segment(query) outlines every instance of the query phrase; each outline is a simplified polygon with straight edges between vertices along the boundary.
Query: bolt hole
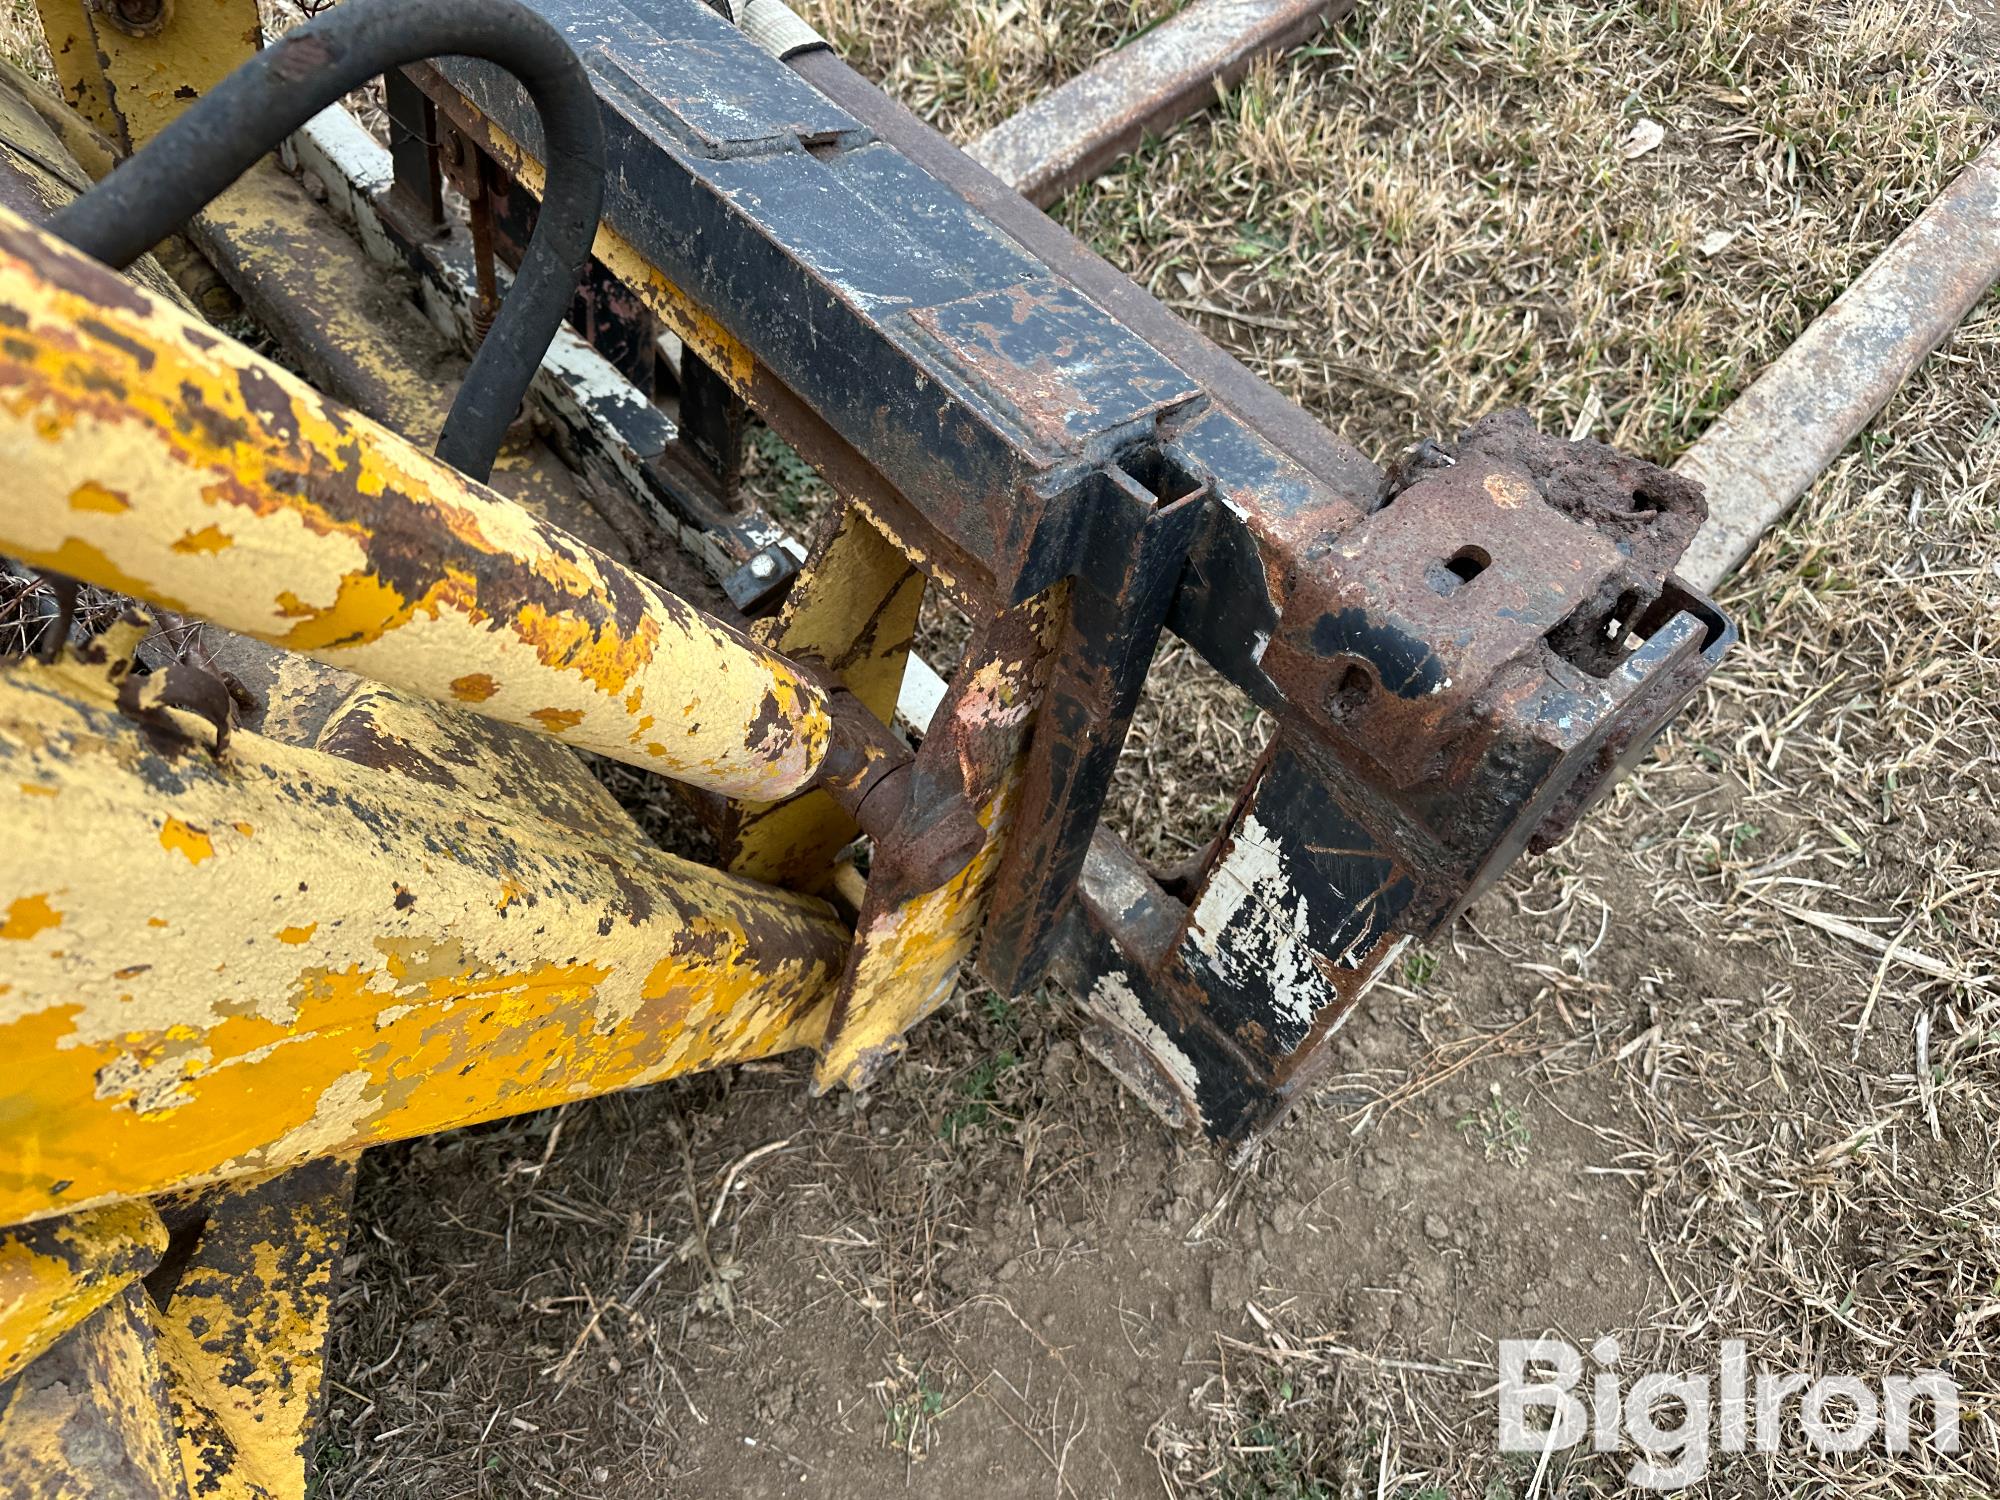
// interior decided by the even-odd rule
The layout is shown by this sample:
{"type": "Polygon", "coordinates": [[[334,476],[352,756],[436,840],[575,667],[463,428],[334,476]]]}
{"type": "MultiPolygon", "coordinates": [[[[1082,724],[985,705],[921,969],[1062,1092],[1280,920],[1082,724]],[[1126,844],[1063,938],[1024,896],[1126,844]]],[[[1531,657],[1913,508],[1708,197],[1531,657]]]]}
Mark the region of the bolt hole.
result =
{"type": "Polygon", "coordinates": [[[1339,678],[1329,698],[1328,705],[1330,717],[1338,721],[1348,721],[1357,716],[1366,705],[1373,690],[1373,679],[1369,671],[1361,664],[1350,662],[1339,678]]]}
{"type": "Polygon", "coordinates": [[[1427,574],[1427,580],[1434,591],[1440,595],[1449,596],[1477,577],[1490,565],[1490,555],[1481,547],[1467,546],[1460,549],[1440,566],[1433,564],[1427,574]]]}

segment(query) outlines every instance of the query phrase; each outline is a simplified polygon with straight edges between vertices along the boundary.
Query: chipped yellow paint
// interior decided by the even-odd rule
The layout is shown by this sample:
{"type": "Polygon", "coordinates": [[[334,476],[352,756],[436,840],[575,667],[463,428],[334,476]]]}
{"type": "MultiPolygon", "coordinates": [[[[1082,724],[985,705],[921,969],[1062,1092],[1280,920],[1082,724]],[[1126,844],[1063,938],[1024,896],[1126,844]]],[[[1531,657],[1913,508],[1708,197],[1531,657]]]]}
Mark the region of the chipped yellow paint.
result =
{"type": "Polygon", "coordinates": [[[214,855],[214,843],[206,831],[189,825],[177,818],[169,816],[165,821],[159,833],[159,842],[163,848],[179,853],[191,864],[197,865],[214,855]]]}
{"type": "Polygon", "coordinates": [[[302,925],[285,927],[278,930],[275,936],[279,942],[294,946],[302,944],[309,940],[318,929],[318,922],[313,922],[302,925]]]}
{"type": "Polygon", "coordinates": [[[182,553],[215,553],[234,545],[234,538],[213,523],[198,530],[190,530],[185,532],[171,544],[172,550],[182,553]]]}
{"type": "Polygon", "coordinates": [[[214,87],[261,45],[261,26],[255,0],[170,0],[163,8],[159,24],[140,35],[119,26],[111,7],[90,7],[86,14],[94,36],[99,72],[108,101],[110,120],[95,122],[129,150],[145,144],[196,99],[214,87]]]}
{"type": "Polygon", "coordinates": [[[479,799],[239,731],[220,763],[197,750],[172,757],[117,715],[102,669],[22,663],[0,674],[0,789],[30,782],[59,789],[57,798],[0,795],[10,854],[0,869],[0,904],[39,894],[65,910],[69,950],[58,958],[29,943],[8,954],[0,1006],[0,1118],[0,1222],[15,1222],[555,1104],[730,1061],[816,1044],[846,955],[847,933],[825,904],[685,862],[646,845],[536,820],[515,804],[498,821],[479,799]],[[195,865],[156,837],[163,816],[210,832],[213,855],[195,865]],[[318,924],[302,944],[272,934],[318,924]],[[172,910],[172,926],[152,927],[147,913],[172,910]],[[229,831],[235,819],[255,825],[253,839],[229,831]]]}
{"type": "Polygon", "coordinates": [[[863,901],[847,1010],[842,1026],[828,1031],[825,1050],[815,1065],[814,1090],[822,1093],[836,1086],[865,1087],[879,1070],[883,1059],[902,1047],[905,1033],[946,999],[977,938],[1014,810],[1020,766],[1010,769],[1002,792],[981,810],[980,822],[989,835],[969,864],[948,882],[901,904],[887,907],[863,901]]]}
{"type": "MultiPolygon", "coordinates": [[[[64,915],[50,905],[46,893],[35,892],[14,899],[7,904],[5,919],[0,919],[0,940],[25,941],[42,932],[60,925],[64,915]]],[[[54,795],[53,789],[23,782],[20,787],[24,795],[42,797],[54,795]]]]}
{"type": "Polygon", "coordinates": [[[0,1400],[0,1492],[10,1500],[184,1500],[188,1494],[150,1304],[141,1286],[125,1286],[66,1338],[25,1368],[0,1400]]]}
{"type": "Polygon", "coordinates": [[[380,684],[360,684],[327,718],[313,747],[364,765],[388,770],[477,803],[486,817],[502,822],[519,817],[526,829],[539,830],[549,823],[618,840],[643,838],[633,820],[575,755],[557,743],[423,699],[412,698],[380,684]]]}
{"type": "Polygon", "coordinates": [[[482,675],[495,685],[475,711],[732,797],[784,797],[808,783],[824,757],[830,728],[823,692],[797,667],[429,456],[0,209],[0,310],[9,325],[0,349],[0,456],[16,488],[0,515],[0,552],[175,609],[436,699],[453,700],[452,684],[482,675]],[[119,491],[132,505],[116,514],[70,508],[66,497],[88,482],[119,491]],[[211,524],[227,530],[236,544],[218,551],[175,549],[177,539],[211,524]]]}
{"type": "Polygon", "coordinates": [[[226,1500],[304,1500],[311,1443],[321,1404],[330,1303],[335,1270],[347,1240],[354,1165],[351,1157],[318,1161],[288,1171],[240,1178],[207,1190],[173,1196],[170,1211],[201,1225],[157,1322],[186,1472],[198,1478],[199,1492],[226,1500]]]}
{"type": "Polygon", "coordinates": [[[88,480],[70,493],[69,502],[72,509],[114,514],[130,509],[130,503],[123,495],[88,480]]]}
{"type": "Polygon", "coordinates": [[[1029,726],[1042,701],[1054,644],[1066,613],[1068,586],[1060,585],[1019,607],[1021,628],[997,634],[977,633],[919,754],[920,770],[929,755],[931,777],[957,777],[961,792],[980,806],[979,819],[986,835],[972,861],[939,887],[913,890],[897,879],[893,846],[876,850],[876,864],[861,903],[850,964],[823,1039],[813,1087],[864,1087],[903,1044],[905,1032],[943,1003],[979,935],[1013,820],[1029,726]],[[978,764],[939,765],[971,743],[982,747],[978,764]]]}
{"type": "Polygon", "coordinates": [[[35,0],[45,37],[65,102],[106,137],[117,135],[117,124],[99,62],[87,0],[35,0]]]}
{"type": "MultiPolygon", "coordinates": [[[[451,695],[459,701],[470,703],[482,702],[491,697],[498,691],[498,685],[491,676],[481,673],[465,674],[449,683],[451,695]]],[[[637,706],[628,699],[628,712],[637,706]]],[[[643,695],[634,695],[643,702],[643,695]]]]}
{"type": "MultiPolygon", "coordinates": [[[[778,615],[759,627],[760,639],[775,650],[820,661],[880,720],[891,721],[924,592],[925,576],[867,519],[850,506],[817,542],[778,615]]],[[[859,832],[855,822],[824,791],[811,791],[782,802],[746,802],[732,807],[722,840],[729,867],[739,873],[800,889],[823,891],[831,880],[835,857],[859,832]]]]}
{"type": "Polygon", "coordinates": [[[127,1202],[66,1217],[0,1231],[0,1386],[63,1335],[156,1265],[168,1239],[156,1210],[144,1202],[127,1202]]]}
{"type": "MultiPolygon", "coordinates": [[[[558,735],[576,727],[581,721],[583,716],[581,710],[573,710],[545,708],[536,710],[529,716],[548,733],[558,735]]],[[[649,726],[641,724],[642,730],[649,726]]]]}

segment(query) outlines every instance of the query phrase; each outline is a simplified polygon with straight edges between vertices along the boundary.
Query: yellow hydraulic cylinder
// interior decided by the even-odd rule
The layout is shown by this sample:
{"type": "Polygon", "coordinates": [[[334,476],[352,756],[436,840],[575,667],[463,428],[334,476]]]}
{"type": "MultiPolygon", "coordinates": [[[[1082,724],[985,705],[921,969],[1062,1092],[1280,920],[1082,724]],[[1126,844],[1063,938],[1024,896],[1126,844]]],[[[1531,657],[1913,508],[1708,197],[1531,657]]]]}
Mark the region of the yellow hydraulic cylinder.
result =
{"type": "Polygon", "coordinates": [[[790,662],[478,484],[11,213],[0,208],[0,459],[9,489],[0,511],[0,553],[171,608],[384,681],[729,796],[772,801],[805,787],[825,757],[831,725],[823,691],[790,662]]]}

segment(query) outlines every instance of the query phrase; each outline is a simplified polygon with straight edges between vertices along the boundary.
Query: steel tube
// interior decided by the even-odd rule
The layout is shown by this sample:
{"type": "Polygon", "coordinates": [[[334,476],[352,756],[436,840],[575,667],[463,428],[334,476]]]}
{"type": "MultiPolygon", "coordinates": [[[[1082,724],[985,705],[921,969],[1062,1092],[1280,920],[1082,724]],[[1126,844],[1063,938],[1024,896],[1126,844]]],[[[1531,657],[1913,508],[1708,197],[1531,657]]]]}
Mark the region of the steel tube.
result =
{"type": "Polygon", "coordinates": [[[1916,369],[2000,279],[2000,140],[1985,149],[1934,203],[1709,427],[1674,468],[1705,485],[1711,512],[1680,565],[1680,574],[1704,592],[1712,591],[1793,506],[1916,369]]]}
{"type": "Polygon", "coordinates": [[[216,623],[359,673],[729,796],[775,799],[805,787],[826,755],[830,724],[825,694],[798,667],[534,516],[21,220],[0,211],[0,452],[13,492],[0,513],[0,552],[216,623]]]}
{"type": "Polygon", "coordinates": [[[1145,135],[1161,133],[1214,101],[1217,89],[1236,83],[1260,56],[1295,44],[1352,10],[1355,0],[1200,0],[1104,57],[986,133],[967,148],[967,154],[1040,207],[1132,150],[1145,135]]]}

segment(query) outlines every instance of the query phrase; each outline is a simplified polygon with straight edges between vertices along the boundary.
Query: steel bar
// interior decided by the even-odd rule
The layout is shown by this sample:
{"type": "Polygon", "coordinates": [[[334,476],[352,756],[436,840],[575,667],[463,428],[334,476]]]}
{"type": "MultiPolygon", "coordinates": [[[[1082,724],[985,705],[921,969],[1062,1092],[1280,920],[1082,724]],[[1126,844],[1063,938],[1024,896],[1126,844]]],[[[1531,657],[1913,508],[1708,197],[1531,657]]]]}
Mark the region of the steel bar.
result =
{"type": "Polygon", "coordinates": [[[1945,340],[2000,278],[2000,141],[1994,141],[1704,433],[1675,466],[1676,471],[1703,484],[1709,497],[1709,517],[1682,562],[1680,574],[1703,592],[1711,590],[1738,565],[1883,407],[1920,363],[1945,340]]]}
{"type": "Polygon", "coordinates": [[[1193,4],[1107,55],[983,135],[966,149],[969,155],[1032,202],[1042,207],[1133,149],[1146,135],[1157,135],[1215,101],[1216,91],[1235,83],[1260,56],[1294,45],[1352,11],[1356,0],[1196,0],[1193,4]]]}
{"type": "Polygon", "coordinates": [[[176,1238],[176,1254],[148,1284],[158,1304],[155,1322],[186,1473],[199,1479],[196,1494],[242,1496],[246,1500],[305,1500],[324,1391],[324,1365],[337,1270],[348,1240],[356,1158],[347,1156],[321,1159],[279,1172],[243,1177],[202,1191],[168,1195],[161,1205],[176,1238]]]}
{"type": "Polygon", "coordinates": [[[0,315],[10,324],[0,363],[11,397],[0,423],[0,453],[17,488],[0,521],[0,551],[350,669],[731,796],[779,797],[807,785],[825,755],[830,729],[824,693],[792,664],[354,413],[10,214],[0,213],[0,315]]]}
{"type": "MultiPolygon", "coordinates": [[[[130,1285],[8,1384],[0,1386],[0,1491],[10,1500],[185,1500],[190,1494],[151,1302],[142,1286],[130,1285]]],[[[246,1495],[207,1487],[201,1493],[246,1495]]]]}
{"type": "Polygon", "coordinates": [[[815,1074],[815,1088],[866,1087],[906,1045],[906,1032],[947,998],[960,968],[978,940],[1005,848],[1010,847],[1032,717],[1044,701],[1051,647],[1068,612],[1067,586],[1060,586],[984,626],[970,643],[914,764],[906,827],[878,844],[858,915],[850,965],[831,1013],[815,1074]],[[926,877],[919,855],[946,808],[975,807],[984,833],[977,853],[945,881],[926,877]]]}
{"type": "Polygon", "coordinates": [[[142,734],[115,706],[116,646],[103,667],[16,665],[0,676],[0,821],[10,840],[0,875],[0,943],[9,987],[0,997],[0,1119],[10,1122],[0,1173],[0,1223],[12,1223],[498,1117],[816,1042],[846,959],[848,934],[825,903],[736,878],[635,842],[598,837],[492,805],[437,781],[411,746],[380,767],[236,733],[222,759],[171,733],[142,734]]]}
{"type": "Polygon", "coordinates": [[[98,4],[83,0],[39,0],[37,8],[66,100],[126,153],[143,145],[224,80],[242,62],[254,56],[264,40],[257,0],[209,0],[200,4],[175,4],[170,0],[125,0],[118,4],[98,4]]]}

